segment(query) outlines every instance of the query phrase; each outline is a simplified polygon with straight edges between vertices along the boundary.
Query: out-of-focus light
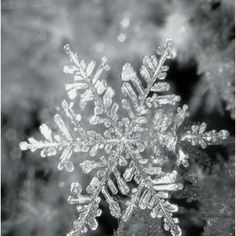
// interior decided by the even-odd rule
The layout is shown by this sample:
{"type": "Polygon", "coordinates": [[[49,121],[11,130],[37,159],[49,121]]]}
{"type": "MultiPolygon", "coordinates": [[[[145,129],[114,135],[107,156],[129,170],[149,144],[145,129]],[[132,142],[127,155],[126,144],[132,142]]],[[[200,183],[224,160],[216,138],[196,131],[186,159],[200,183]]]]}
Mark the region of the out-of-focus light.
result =
{"type": "Polygon", "coordinates": [[[96,43],[93,47],[94,50],[100,53],[103,52],[104,48],[104,44],[101,42],[97,42],[99,43],[96,43]]]}
{"type": "Polygon", "coordinates": [[[133,29],[134,32],[136,33],[140,31],[140,26],[138,25],[136,25],[133,29]]]}
{"type": "Polygon", "coordinates": [[[117,36],[117,40],[120,42],[125,42],[125,41],[127,37],[125,33],[121,33],[117,36]]]}
{"type": "Polygon", "coordinates": [[[7,130],[7,132],[5,134],[6,139],[9,141],[14,141],[16,138],[16,131],[12,129],[11,129],[7,130]]]}
{"type": "Polygon", "coordinates": [[[57,185],[61,188],[63,188],[65,186],[65,182],[61,182],[57,185]]]}
{"type": "Polygon", "coordinates": [[[130,19],[128,17],[124,17],[121,21],[120,23],[123,28],[127,28],[130,24],[130,19]]]}

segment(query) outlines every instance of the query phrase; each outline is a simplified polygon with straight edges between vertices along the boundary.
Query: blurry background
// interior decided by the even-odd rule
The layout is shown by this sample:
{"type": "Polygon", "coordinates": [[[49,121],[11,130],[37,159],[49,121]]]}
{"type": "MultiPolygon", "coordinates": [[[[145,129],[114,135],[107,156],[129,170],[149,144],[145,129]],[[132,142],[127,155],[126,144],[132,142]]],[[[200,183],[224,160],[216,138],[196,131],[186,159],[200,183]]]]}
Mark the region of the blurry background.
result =
{"type": "MultiPolygon", "coordinates": [[[[68,62],[63,50],[63,45],[68,42],[79,52],[80,58],[97,60],[104,56],[109,57],[111,68],[108,78],[109,82],[115,89],[119,89],[121,68],[125,62],[131,63],[136,69],[140,66],[143,56],[149,55],[168,38],[172,38],[175,45],[175,58],[170,64],[170,69],[167,80],[171,82],[174,92],[182,97],[182,102],[189,104],[192,121],[207,121],[209,129],[229,129],[231,136],[228,143],[221,147],[207,149],[207,154],[215,164],[208,170],[199,167],[195,170],[199,179],[205,179],[201,198],[206,199],[199,204],[198,199],[192,203],[183,207],[183,213],[180,219],[185,235],[233,235],[234,213],[234,144],[234,75],[234,41],[235,37],[234,14],[234,0],[121,0],[115,1],[107,0],[2,0],[2,154],[2,235],[46,236],[63,235],[70,230],[74,216],[67,199],[71,182],[79,178],[77,173],[70,174],[56,171],[58,159],[41,159],[38,153],[21,153],[18,146],[19,142],[36,133],[41,122],[52,121],[57,106],[65,95],[64,84],[68,78],[62,72],[63,65],[68,62]],[[216,225],[223,227],[224,234],[213,233],[216,225]],[[208,197],[212,195],[216,196],[214,206],[208,197]],[[212,211],[210,216],[205,214],[212,211]]],[[[99,231],[92,235],[112,235],[118,224],[105,213],[100,219],[99,231]]],[[[126,235],[132,235],[128,230],[126,235]]],[[[134,226],[131,232],[135,232],[134,226]]]]}

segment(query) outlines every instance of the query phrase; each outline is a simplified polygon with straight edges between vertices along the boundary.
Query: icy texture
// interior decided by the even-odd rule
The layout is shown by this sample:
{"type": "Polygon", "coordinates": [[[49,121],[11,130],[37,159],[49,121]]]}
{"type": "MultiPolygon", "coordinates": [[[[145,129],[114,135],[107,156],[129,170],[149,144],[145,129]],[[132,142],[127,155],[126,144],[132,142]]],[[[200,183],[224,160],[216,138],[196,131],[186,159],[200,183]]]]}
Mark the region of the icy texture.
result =
{"type": "Polygon", "coordinates": [[[168,68],[165,64],[166,60],[171,58],[173,43],[169,39],[165,44],[157,49],[155,55],[144,58],[140,71],[141,80],[130,64],[125,64],[122,70],[121,77],[123,81],[121,88],[122,97],[121,106],[113,101],[116,92],[101,77],[104,72],[109,70],[108,59],[103,57],[99,66],[93,61],[86,64],[84,60],[80,60],[77,54],[72,52],[69,45],[65,45],[65,50],[70,60],[70,65],[64,67],[64,73],[72,75],[73,81],[65,85],[69,99],[62,102],[62,108],[68,120],[56,113],[54,119],[59,131],[55,133],[45,124],[40,125],[40,131],[44,138],[42,142],[30,137],[26,142],[20,142],[20,149],[33,151],[41,150],[41,157],[53,156],[61,152],[58,169],[71,172],[75,169],[71,159],[74,152],[82,152],[87,153],[94,159],[83,161],[80,166],[85,174],[92,172],[96,173],[86,189],[86,194],[82,193],[82,188],[78,182],[71,184],[71,194],[68,200],[70,204],[76,205],[78,217],[73,223],[73,229],[68,235],[79,235],[90,230],[96,230],[98,226],[96,218],[101,215],[102,211],[99,207],[101,197],[105,198],[112,216],[128,222],[135,208],[150,209],[150,217],[155,218],[162,218],[164,231],[170,231],[173,236],[181,236],[181,230],[178,224],[179,220],[172,215],[178,211],[178,207],[168,201],[171,193],[182,189],[183,185],[178,182],[177,166],[182,165],[186,168],[189,164],[189,155],[180,147],[184,143],[191,145],[197,145],[205,149],[208,145],[217,144],[228,136],[228,132],[224,130],[218,131],[206,131],[206,124],[192,126],[190,130],[181,128],[185,119],[189,115],[187,105],[176,107],[181,98],[174,94],[167,94],[170,87],[168,83],[164,81],[168,68]],[[89,118],[90,126],[104,127],[106,132],[90,131],[85,129],[82,122],[88,118],[81,116],[89,104],[93,104],[93,113],[89,118]],[[123,210],[114,195],[119,193],[129,198],[126,203],[127,207],[123,210]],[[174,154],[176,165],[167,172],[164,167],[168,164],[169,160],[174,154]],[[144,151],[150,154],[150,156],[144,155],[144,151]],[[154,119],[150,118],[154,112],[154,119]],[[72,124],[67,125],[68,121],[72,124]]]}

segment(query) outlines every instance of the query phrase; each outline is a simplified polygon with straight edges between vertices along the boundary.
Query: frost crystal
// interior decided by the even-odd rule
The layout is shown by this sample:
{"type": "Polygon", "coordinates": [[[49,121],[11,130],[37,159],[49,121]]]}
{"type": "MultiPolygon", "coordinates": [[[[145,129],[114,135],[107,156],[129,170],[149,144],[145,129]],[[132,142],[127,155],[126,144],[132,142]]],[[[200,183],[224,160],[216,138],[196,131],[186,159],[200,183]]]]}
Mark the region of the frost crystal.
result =
{"type": "Polygon", "coordinates": [[[73,229],[68,235],[79,235],[90,230],[96,230],[98,226],[96,218],[102,214],[99,204],[102,199],[106,200],[112,216],[128,221],[135,208],[150,209],[150,217],[155,218],[163,218],[163,228],[174,236],[181,236],[181,230],[178,224],[179,220],[173,215],[178,211],[178,206],[169,202],[171,192],[181,190],[184,186],[177,180],[177,165],[189,166],[189,155],[182,148],[183,143],[190,145],[198,145],[203,148],[227,138],[228,134],[227,130],[215,131],[206,131],[206,124],[193,125],[189,131],[181,129],[184,120],[189,115],[187,105],[177,107],[180,97],[173,94],[168,94],[170,87],[168,83],[164,81],[168,68],[164,62],[172,56],[171,52],[173,45],[170,39],[165,44],[157,49],[155,55],[144,58],[140,71],[141,80],[130,64],[125,64],[122,70],[121,77],[123,81],[121,88],[123,98],[121,102],[122,106],[112,101],[116,93],[101,76],[109,67],[107,58],[102,58],[100,65],[96,67],[96,63],[92,61],[86,64],[84,60],[80,60],[77,54],[72,52],[69,45],[65,45],[65,50],[70,60],[70,65],[64,67],[64,73],[72,75],[73,80],[65,86],[69,99],[61,104],[65,117],[56,113],[54,120],[60,132],[54,133],[46,124],[42,124],[39,129],[44,138],[42,142],[30,137],[27,142],[20,142],[20,149],[34,151],[41,149],[41,157],[53,156],[60,152],[58,169],[71,172],[75,169],[71,159],[73,152],[81,152],[88,153],[94,159],[83,161],[80,166],[85,174],[96,173],[84,192],[79,182],[71,183],[71,194],[68,199],[69,203],[75,205],[79,216],[73,223],[73,229]],[[90,102],[93,106],[93,113],[89,119],[90,125],[99,127],[99,131],[84,129],[82,112],[90,102]],[[118,193],[127,196],[126,209],[122,208],[116,196],[118,193]],[[167,165],[173,160],[176,165],[167,165]],[[104,131],[100,132],[103,125],[104,131]],[[72,124],[67,125],[68,121],[72,124]]]}

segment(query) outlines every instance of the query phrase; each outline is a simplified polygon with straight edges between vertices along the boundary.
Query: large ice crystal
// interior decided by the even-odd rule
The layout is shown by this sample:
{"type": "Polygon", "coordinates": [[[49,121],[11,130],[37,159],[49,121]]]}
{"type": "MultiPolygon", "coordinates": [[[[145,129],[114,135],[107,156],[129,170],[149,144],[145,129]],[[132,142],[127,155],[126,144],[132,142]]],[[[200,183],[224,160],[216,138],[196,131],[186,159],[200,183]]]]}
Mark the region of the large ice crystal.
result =
{"type": "Polygon", "coordinates": [[[103,198],[107,202],[111,215],[116,218],[120,218],[124,221],[128,221],[135,209],[150,209],[150,217],[155,218],[163,218],[163,228],[174,236],[181,236],[181,230],[178,224],[179,220],[174,215],[178,210],[178,206],[168,200],[172,192],[180,190],[184,187],[178,180],[178,165],[188,166],[190,155],[184,151],[181,144],[197,145],[203,148],[227,138],[229,133],[225,130],[217,131],[206,131],[206,124],[194,125],[187,129],[182,128],[184,121],[189,114],[187,105],[178,108],[180,97],[174,94],[169,94],[170,85],[164,80],[167,74],[168,66],[164,64],[166,60],[171,58],[173,44],[170,39],[165,44],[157,49],[154,55],[144,58],[140,71],[137,74],[130,64],[125,64],[122,70],[121,77],[123,81],[121,88],[122,98],[121,103],[112,102],[116,93],[101,76],[104,72],[109,70],[108,59],[103,57],[99,66],[93,61],[87,63],[79,58],[77,53],[72,52],[69,45],[65,45],[65,50],[70,60],[70,65],[64,67],[64,72],[72,76],[73,80],[65,86],[69,99],[63,100],[61,104],[65,118],[57,113],[54,118],[60,132],[54,133],[46,124],[42,124],[39,129],[45,140],[39,141],[31,137],[27,142],[20,142],[20,149],[35,151],[40,149],[42,157],[53,156],[61,152],[57,169],[71,172],[75,169],[71,156],[76,152],[88,153],[92,158],[81,162],[80,166],[85,174],[94,173],[91,181],[84,191],[78,182],[71,183],[71,194],[68,199],[69,203],[75,205],[79,216],[73,223],[73,229],[68,235],[79,235],[90,230],[96,230],[98,226],[96,218],[102,214],[99,204],[103,198]],[[92,127],[99,127],[92,130],[86,130],[82,122],[87,118],[82,115],[85,109],[90,110],[92,104],[93,112],[89,118],[89,122],[92,127]],[[126,196],[126,209],[122,208],[117,196],[118,194],[126,196]]]}

